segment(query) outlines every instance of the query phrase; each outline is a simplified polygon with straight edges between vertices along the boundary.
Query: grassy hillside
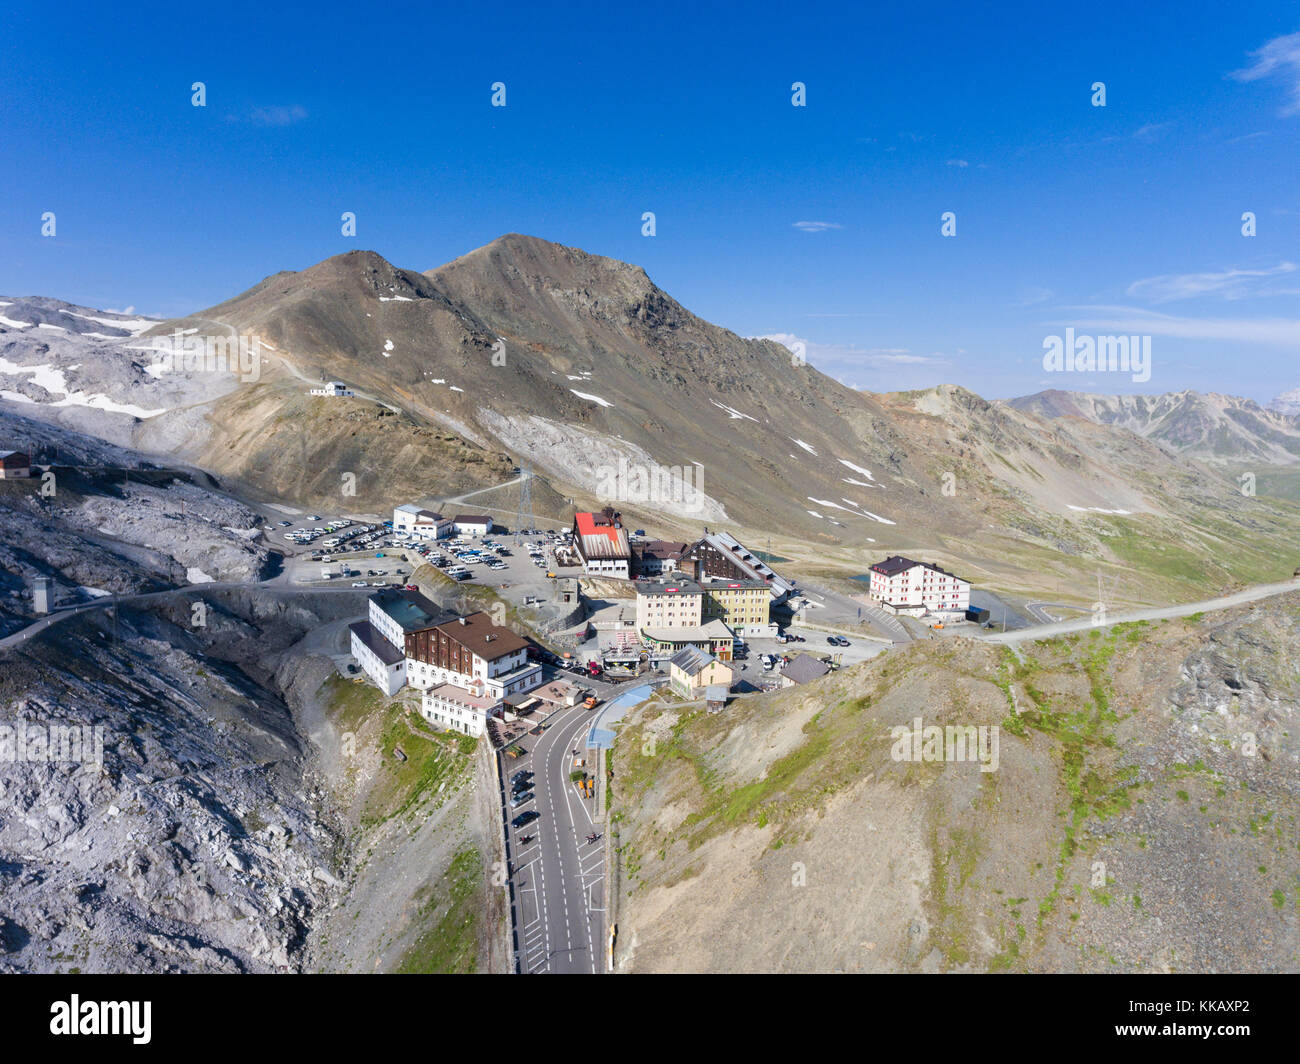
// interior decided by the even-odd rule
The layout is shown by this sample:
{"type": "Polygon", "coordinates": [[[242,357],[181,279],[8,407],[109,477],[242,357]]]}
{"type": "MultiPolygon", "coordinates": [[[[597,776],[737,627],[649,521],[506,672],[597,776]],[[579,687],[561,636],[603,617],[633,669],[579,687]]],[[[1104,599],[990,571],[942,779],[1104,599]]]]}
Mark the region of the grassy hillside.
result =
{"type": "Polygon", "coordinates": [[[619,862],[622,970],[1081,970],[1300,970],[1300,740],[1288,723],[1300,705],[1300,671],[1283,650],[1300,634],[1300,593],[1249,609],[1177,622],[1123,626],[1025,646],[1021,655],[965,640],[921,643],[797,690],[738,698],[719,716],[671,699],[649,703],[630,718],[615,748],[613,790],[619,862]],[[924,725],[998,727],[998,768],[983,773],[977,763],[896,761],[891,730],[920,716],[924,725]]]}

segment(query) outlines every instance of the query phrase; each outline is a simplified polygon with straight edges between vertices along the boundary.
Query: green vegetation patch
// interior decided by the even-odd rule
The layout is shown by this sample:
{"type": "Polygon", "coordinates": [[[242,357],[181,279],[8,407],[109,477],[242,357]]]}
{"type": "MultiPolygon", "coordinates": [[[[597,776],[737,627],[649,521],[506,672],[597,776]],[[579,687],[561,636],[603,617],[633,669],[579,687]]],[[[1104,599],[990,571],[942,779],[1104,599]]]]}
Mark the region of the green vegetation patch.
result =
{"type": "Polygon", "coordinates": [[[394,970],[401,974],[472,974],[477,968],[479,913],[483,911],[485,902],[481,856],[473,846],[458,851],[438,886],[422,888],[416,899],[422,904],[415,920],[422,929],[413,943],[404,953],[394,970]]]}

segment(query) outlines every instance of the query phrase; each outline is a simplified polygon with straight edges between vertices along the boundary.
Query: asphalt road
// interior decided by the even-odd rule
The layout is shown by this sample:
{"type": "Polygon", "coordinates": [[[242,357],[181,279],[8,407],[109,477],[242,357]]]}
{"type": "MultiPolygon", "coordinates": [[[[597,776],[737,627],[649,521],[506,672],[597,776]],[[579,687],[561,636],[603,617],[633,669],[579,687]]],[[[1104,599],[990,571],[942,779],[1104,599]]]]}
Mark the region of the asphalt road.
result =
{"type": "Polygon", "coordinates": [[[982,638],[991,642],[1012,644],[1026,640],[1041,639],[1072,632],[1136,621],[1184,617],[1192,614],[1226,609],[1281,594],[1300,592],[1300,580],[1294,579],[1288,581],[1251,587],[1226,596],[1199,602],[1119,613],[1107,614],[1105,625],[1096,625],[1090,615],[1076,620],[1061,621],[1016,631],[983,634],[982,638]]]}
{"type": "Polygon", "coordinates": [[[541,737],[526,735],[521,743],[529,755],[517,760],[500,757],[500,783],[505,814],[518,971],[527,974],[597,974],[605,971],[604,828],[592,823],[589,801],[581,799],[569,778],[574,747],[585,757],[584,740],[593,712],[578,705],[554,714],[541,737]],[[521,769],[534,771],[535,800],[513,810],[505,800],[510,791],[509,776],[521,769]],[[516,830],[509,821],[526,809],[535,809],[541,817],[516,830]],[[588,844],[585,837],[594,831],[603,835],[597,842],[588,844]],[[533,842],[520,846],[521,835],[535,835],[533,842]]]}

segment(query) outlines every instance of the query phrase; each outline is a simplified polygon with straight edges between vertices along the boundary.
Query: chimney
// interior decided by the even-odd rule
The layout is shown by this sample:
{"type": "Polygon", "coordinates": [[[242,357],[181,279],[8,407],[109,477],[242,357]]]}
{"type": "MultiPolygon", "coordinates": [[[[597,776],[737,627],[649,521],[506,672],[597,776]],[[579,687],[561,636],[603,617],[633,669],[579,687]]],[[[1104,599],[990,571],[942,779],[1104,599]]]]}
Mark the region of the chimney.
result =
{"type": "Polygon", "coordinates": [[[460,626],[467,626],[467,618],[464,616],[460,616],[458,619],[460,626]]]}

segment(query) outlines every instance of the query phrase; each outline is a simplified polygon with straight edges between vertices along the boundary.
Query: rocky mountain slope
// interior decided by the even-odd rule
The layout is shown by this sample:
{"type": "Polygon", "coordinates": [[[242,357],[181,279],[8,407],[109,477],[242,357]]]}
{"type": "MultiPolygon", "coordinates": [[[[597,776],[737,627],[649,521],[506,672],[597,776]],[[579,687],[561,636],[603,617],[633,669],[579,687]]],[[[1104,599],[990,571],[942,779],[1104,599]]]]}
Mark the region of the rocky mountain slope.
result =
{"type": "Polygon", "coordinates": [[[0,412],[0,439],[19,441],[34,455],[42,474],[36,478],[0,481],[0,523],[6,531],[0,543],[0,637],[32,620],[32,585],[36,576],[51,578],[55,604],[63,607],[105,595],[146,593],[208,580],[256,580],[271,563],[262,535],[259,514],[219,489],[207,475],[185,468],[163,468],[136,452],[48,423],[0,412]]]}
{"type": "Polygon", "coordinates": [[[273,656],[319,616],[300,608],[284,611],[232,599],[195,627],[187,604],[149,614],[125,610],[115,626],[100,612],[65,622],[19,649],[1,652],[0,683],[8,727],[101,729],[103,762],[94,763],[86,743],[81,763],[27,758],[7,761],[0,779],[5,801],[0,820],[0,929],[0,967],[25,971],[277,971],[297,966],[315,908],[325,896],[326,881],[314,874],[328,867],[331,838],[304,772],[309,757],[286,706],[266,681],[273,656]]]}
{"type": "Polygon", "coordinates": [[[1020,654],[961,639],[924,641],[798,689],[737,698],[719,715],[666,697],[631,714],[613,753],[619,891],[619,969],[625,971],[1300,971],[1300,744],[1294,724],[1300,705],[1300,669],[1288,651],[1300,635],[1299,592],[1245,608],[1179,621],[1132,625],[1022,645],[1020,654]],[[998,747],[987,732],[983,772],[973,743],[965,760],[903,760],[919,717],[922,727],[997,727],[998,747]]]}
{"type": "Polygon", "coordinates": [[[69,972],[471,971],[505,969],[500,903],[487,878],[498,825],[489,807],[493,790],[474,781],[487,762],[474,750],[408,722],[405,705],[337,675],[330,657],[346,645],[346,625],[362,608],[362,595],[213,589],[204,584],[182,599],[123,609],[115,624],[102,612],[85,613],[0,654],[0,799],[0,971],[69,972]],[[54,729],[77,728],[78,741],[50,759],[35,738],[54,729]],[[200,625],[192,606],[205,604],[200,625]]]}

